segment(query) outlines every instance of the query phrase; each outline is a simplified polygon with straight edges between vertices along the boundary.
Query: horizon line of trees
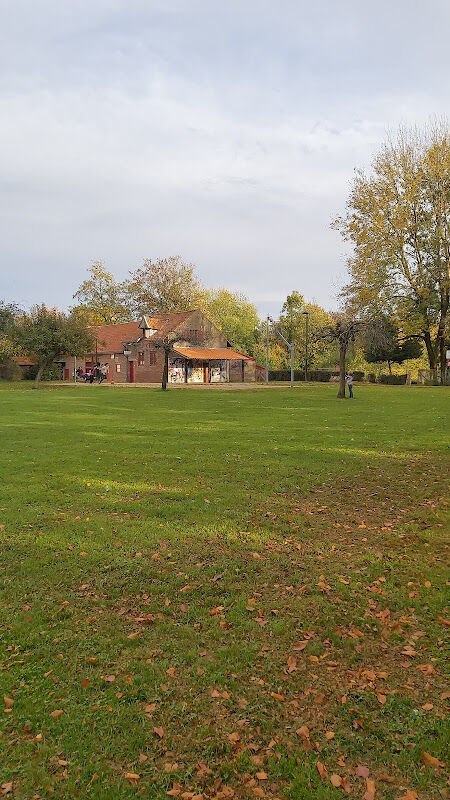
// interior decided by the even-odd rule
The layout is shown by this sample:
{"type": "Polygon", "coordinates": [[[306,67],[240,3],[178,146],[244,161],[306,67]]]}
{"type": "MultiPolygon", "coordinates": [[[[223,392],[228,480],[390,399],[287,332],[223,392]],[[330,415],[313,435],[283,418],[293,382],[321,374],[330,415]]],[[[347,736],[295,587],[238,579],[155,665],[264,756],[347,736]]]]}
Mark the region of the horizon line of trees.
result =
{"type": "MultiPolygon", "coordinates": [[[[393,365],[420,358],[424,349],[433,380],[446,383],[446,351],[449,346],[450,273],[450,130],[447,120],[437,120],[420,130],[401,128],[396,137],[391,137],[374,157],[371,174],[356,170],[344,213],[331,223],[353,247],[348,263],[350,281],[341,292],[342,311],[329,313],[319,305],[308,303],[298,290],[287,296],[278,319],[270,326],[269,366],[276,369],[289,367],[289,351],[276,333],[277,328],[295,347],[297,367],[306,368],[306,325],[308,320],[308,368],[340,364],[342,374],[349,356],[370,363],[386,363],[390,373],[393,365]]],[[[27,314],[11,304],[0,303],[0,368],[20,350],[34,356],[46,348],[49,354],[70,341],[74,352],[90,335],[90,326],[130,321],[143,315],[199,308],[224,334],[234,347],[265,362],[267,326],[246,296],[226,288],[206,289],[198,278],[194,265],[177,256],[153,260],[148,258],[123,281],[119,283],[101,261],[94,261],[73,297],[76,303],[67,313],[37,305],[27,314]],[[32,335],[40,325],[39,337],[32,335]]]]}

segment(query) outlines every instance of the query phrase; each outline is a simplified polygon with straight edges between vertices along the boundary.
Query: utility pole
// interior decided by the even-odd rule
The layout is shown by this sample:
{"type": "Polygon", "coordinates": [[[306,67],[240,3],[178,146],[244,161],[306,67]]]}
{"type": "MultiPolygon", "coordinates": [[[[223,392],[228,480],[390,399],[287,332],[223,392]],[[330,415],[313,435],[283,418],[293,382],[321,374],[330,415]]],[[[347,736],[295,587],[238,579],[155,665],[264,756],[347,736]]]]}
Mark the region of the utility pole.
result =
{"type": "Polygon", "coordinates": [[[291,370],[290,383],[291,388],[293,388],[294,384],[294,373],[295,353],[295,349],[294,342],[291,342],[289,348],[290,346],[290,366],[291,370]]]}
{"type": "Polygon", "coordinates": [[[74,356],[74,382],[77,383],[77,358],[78,357],[74,356]]]}
{"type": "Polygon", "coordinates": [[[271,317],[267,316],[266,323],[266,343],[265,366],[265,383],[268,384],[269,382],[269,321],[271,317]]]}

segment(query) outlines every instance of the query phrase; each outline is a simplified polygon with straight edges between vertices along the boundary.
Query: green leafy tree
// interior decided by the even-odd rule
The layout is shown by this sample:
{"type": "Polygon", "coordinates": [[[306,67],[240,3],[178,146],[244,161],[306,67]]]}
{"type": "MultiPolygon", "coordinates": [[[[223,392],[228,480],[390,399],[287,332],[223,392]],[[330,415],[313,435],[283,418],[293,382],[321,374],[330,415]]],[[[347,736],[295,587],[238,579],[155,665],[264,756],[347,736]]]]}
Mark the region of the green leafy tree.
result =
{"type": "Polygon", "coordinates": [[[430,125],[423,131],[401,130],[395,140],[388,141],[375,157],[371,176],[357,170],[345,213],[332,223],[353,246],[353,253],[349,260],[351,280],[344,293],[355,313],[376,314],[380,312],[399,319],[408,333],[420,335],[425,345],[431,371],[436,378],[439,363],[443,380],[445,369],[445,346],[450,298],[450,131],[447,121],[430,125]]]}
{"type": "Polygon", "coordinates": [[[101,261],[95,261],[88,270],[90,277],[83,282],[73,297],[79,301],[78,305],[72,308],[72,312],[88,325],[99,325],[119,323],[128,321],[132,319],[129,308],[124,298],[123,286],[117,282],[112,274],[108,272],[101,261]]]}
{"type": "MultiPolygon", "coordinates": [[[[318,305],[305,302],[303,296],[297,291],[293,291],[285,300],[278,324],[282,332],[289,342],[294,342],[297,363],[304,369],[306,360],[306,327],[308,323],[308,368],[320,366],[330,366],[335,357],[334,350],[326,340],[316,336],[326,324],[330,324],[332,320],[330,314],[318,305]]],[[[284,359],[288,367],[289,355],[285,349],[284,359]]]]}
{"type": "Polygon", "coordinates": [[[15,320],[22,312],[16,304],[10,304],[0,301],[0,369],[3,375],[10,377],[15,377],[15,373],[18,368],[13,360],[15,356],[19,354],[19,349],[17,344],[14,339],[14,332],[15,320]]]}
{"type": "Polygon", "coordinates": [[[69,355],[82,356],[91,350],[93,345],[93,336],[84,323],[75,314],[65,314],[56,308],[50,309],[43,305],[37,305],[17,319],[15,323],[13,337],[16,344],[25,353],[34,359],[38,367],[35,382],[36,389],[45,370],[50,368],[55,360],[59,360],[69,355]]]}
{"type": "Polygon", "coordinates": [[[224,288],[206,292],[204,305],[202,309],[208,317],[222,332],[234,347],[249,355],[254,355],[258,337],[259,316],[256,308],[241,292],[233,292],[224,288]]]}
{"type": "Polygon", "coordinates": [[[400,337],[398,326],[394,321],[386,317],[380,316],[366,326],[363,337],[363,352],[365,360],[369,363],[376,363],[387,362],[390,374],[394,363],[400,364],[410,359],[420,358],[422,351],[422,343],[416,338],[400,337]]]}
{"type": "Polygon", "coordinates": [[[185,263],[179,255],[154,261],[148,258],[144,260],[142,267],[130,273],[131,277],[124,285],[125,298],[129,308],[134,315],[139,316],[161,312],[180,311],[192,310],[204,306],[205,291],[195,273],[195,266],[185,263]]]}

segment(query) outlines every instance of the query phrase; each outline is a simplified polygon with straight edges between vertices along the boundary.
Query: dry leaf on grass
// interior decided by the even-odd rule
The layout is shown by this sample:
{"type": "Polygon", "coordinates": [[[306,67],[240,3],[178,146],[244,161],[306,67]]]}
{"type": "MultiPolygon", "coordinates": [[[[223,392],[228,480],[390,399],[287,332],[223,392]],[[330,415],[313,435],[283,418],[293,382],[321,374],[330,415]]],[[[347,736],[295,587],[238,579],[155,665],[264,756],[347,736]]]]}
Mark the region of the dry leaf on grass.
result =
{"type": "Polygon", "coordinates": [[[322,762],[318,761],[317,763],[316,761],[316,767],[319,773],[320,777],[324,778],[327,774],[327,772],[328,772],[326,767],[322,762]]]}
{"type": "Polygon", "coordinates": [[[370,773],[370,772],[368,767],[362,765],[358,765],[355,770],[355,775],[359,776],[357,777],[368,778],[370,773]]]}
{"type": "Polygon", "coordinates": [[[130,783],[135,784],[140,780],[140,775],[136,773],[128,772],[126,773],[125,774],[125,779],[129,781],[130,783]]]}
{"type": "Polygon", "coordinates": [[[423,752],[423,756],[422,757],[425,764],[432,767],[444,767],[445,765],[443,762],[439,761],[439,759],[426,752],[423,752]]]}
{"type": "Polygon", "coordinates": [[[373,780],[369,778],[366,778],[366,791],[363,797],[363,800],[374,800],[376,791],[375,784],[373,780]]]}

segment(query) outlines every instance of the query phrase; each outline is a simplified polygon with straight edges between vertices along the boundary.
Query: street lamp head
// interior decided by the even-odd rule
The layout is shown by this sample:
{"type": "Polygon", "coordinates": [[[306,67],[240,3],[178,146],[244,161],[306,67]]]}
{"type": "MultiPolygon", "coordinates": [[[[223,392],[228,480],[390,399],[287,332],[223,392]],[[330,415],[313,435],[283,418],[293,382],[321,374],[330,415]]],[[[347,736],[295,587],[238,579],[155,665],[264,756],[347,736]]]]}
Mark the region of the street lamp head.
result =
{"type": "Polygon", "coordinates": [[[304,315],[309,315],[310,312],[306,310],[305,310],[301,313],[304,315]]]}

